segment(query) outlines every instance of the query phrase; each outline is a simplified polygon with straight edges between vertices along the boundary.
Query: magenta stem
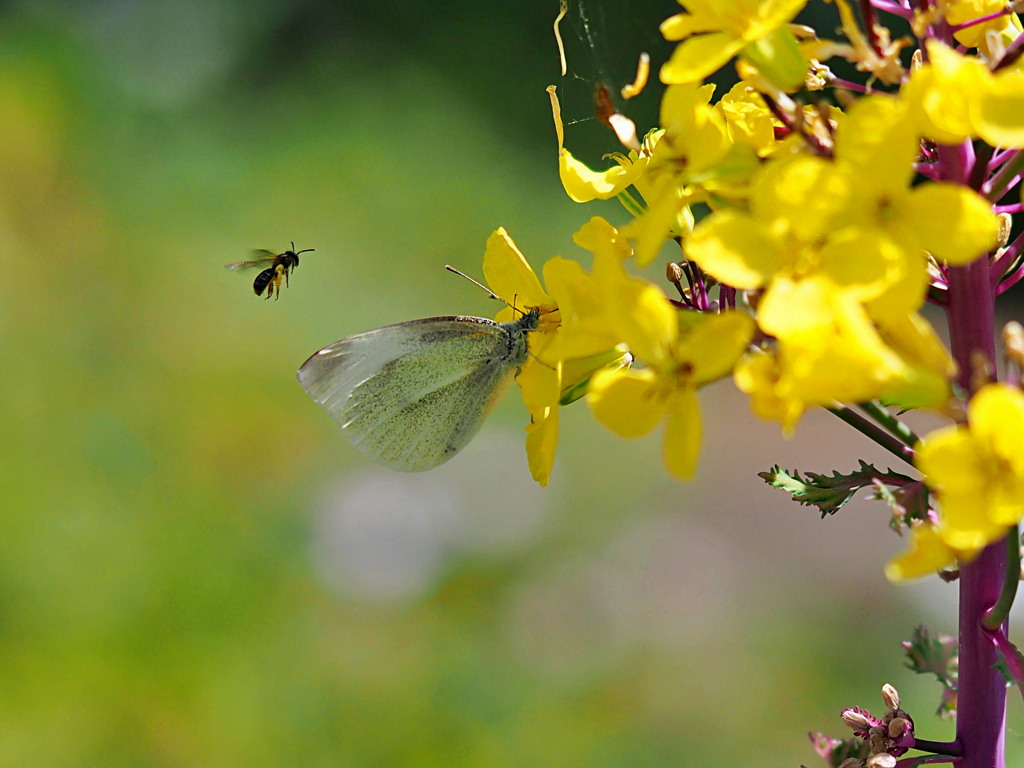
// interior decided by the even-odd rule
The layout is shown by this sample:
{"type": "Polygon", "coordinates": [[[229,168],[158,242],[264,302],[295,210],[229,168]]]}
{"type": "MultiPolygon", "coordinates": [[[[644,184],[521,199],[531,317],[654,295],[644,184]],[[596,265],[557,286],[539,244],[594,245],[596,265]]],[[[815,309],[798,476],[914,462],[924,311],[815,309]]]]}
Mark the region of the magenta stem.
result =
{"type": "MultiPolygon", "coordinates": [[[[964,750],[957,768],[1005,768],[1004,739],[1006,712],[1006,687],[994,665],[998,659],[997,650],[983,624],[986,614],[999,600],[1007,561],[1005,543],[999,542],[985,548],[974,561],[961,564],[959,607],[959,667],[957,713],[957,740],[964,750]]],[[[995,371],[994,292],[986,255],[963,267],[948,269],[947,314],[952,354],[959,367],[958,384],[967,394],[986,378],[975,374],[995,371]],[[983,365],[988,371],[977,370],[983,365]]],[[[939,148],[940,160],[950,182],[967,183],[974,157],[969,144],[939,148]]]]}
{"type": "Polygon", "coordinates": [[[872,5],[878,10],[884,11],[903,18],[910,19],[913,17],[913,11],[908,7],[899,3],[888,0],[871,0],[872,5]]]}
{"type": "Polygon", "coordinates": [[[1006,563],[1004,543],[998,542],[986,548],[972,563],[961,565],[960,577],[959,669],[957,703],[957,739],[964,750],[958,768],[1005,768],[1004,741],[1006,714],[1006,688],[1001,676],[994,666],[998,660],[997,647],[982,626],[985,612],[998,600],[1006,563]]]}

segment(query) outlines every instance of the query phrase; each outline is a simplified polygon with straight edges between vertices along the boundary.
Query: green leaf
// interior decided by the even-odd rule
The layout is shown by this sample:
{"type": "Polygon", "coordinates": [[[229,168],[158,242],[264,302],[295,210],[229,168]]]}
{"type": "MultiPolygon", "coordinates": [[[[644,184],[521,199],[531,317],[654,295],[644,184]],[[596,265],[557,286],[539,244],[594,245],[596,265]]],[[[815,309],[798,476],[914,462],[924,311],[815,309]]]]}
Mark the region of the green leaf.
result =
{"type": "MultiPolygon", "coordinates": [[[[808,472],[803,478],[797,470],[789,471],[783,470],[777,465],[767,472],[759,474],[768,484],[789,493],[795,501],[806,506],[815,506],[821,511],[822,517],[838,512],[861,488],[872,487],[875,491],[873,498],[886,500],[894,511],[900,510],[899,519],[903,524],[908,519],[903,500],[904,495],[908,489],[921,485],[919,481],[892,471],[882,472],[861,459],[859,469],[846,475],[835,471],[829,475],[808,472]],[[890,490],[888,486],[894,486],[896,490],[890,490]]],[[[919,512],[919,503],[915,502],[915,513],[919,512]]]]}
{"type": "Polygon", "coordinates": [[[957,672],[957,643],[955,638],[944,635],[933,636],[925,626],[919,625],[913,632],[910,640],[902,643],[907,656],[906,667],[919,674],[933,674],[943,687],[943,694],[937,711],[939,715],[945,716],[954,713],[956,708],[957,672]]]}
{"type": "Polygon", "coordinates": [[[1003,650],[999,648],[999,658],[994,666],[1000,673],[1008,685],[1021,685],[1024,681],[1024,655],[1013,643],[1007,643],[1013,650],[1013,659],[1008,659],[1004,654],[1003,650]]]}

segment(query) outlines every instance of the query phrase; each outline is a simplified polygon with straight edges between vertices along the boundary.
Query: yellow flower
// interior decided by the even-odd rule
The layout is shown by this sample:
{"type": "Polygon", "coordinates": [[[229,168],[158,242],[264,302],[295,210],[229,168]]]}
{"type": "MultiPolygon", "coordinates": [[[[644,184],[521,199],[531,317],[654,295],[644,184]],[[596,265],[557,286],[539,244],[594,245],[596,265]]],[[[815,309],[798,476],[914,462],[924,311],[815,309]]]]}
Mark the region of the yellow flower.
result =
{"type": "Polygon", "coordinates": [[[922,440],[915,449],[915,464],[922,473],[928,486],[937,494],[940,506],[938,533],[947,546],[957,552],[961,559],[969,560],[983,548],[1005,536],[1009,527],[1024,519],[1024,392],[1005,384],[990,384],[978,391],[968,405],[968,424],[949,427],[933,432],[922,440]]]}
{"type": "Polygon", "coordinates": [[[493,292],[513,304],[497,314],[496,321],[506,322],[515,318],[518,313],[538,307],[541,311],[538,330],[528,337],[530,355],[520,371],[517,380],[532,419],[527,431],[527,455],[532,475],[542,486],[548,483],[557,445],[558,423],[558,406],[561,378],[560,361],[538,362],[552,341],[559,327],[558,303],[543,288],[535,273],[503,227],[499,228],[488,239],[483,262],[484,277],[493,292]]]}
{"type": "Polygon", "coordinates": [[[563,316],[575,317],[580,298],[591,290],[591,277],[575,262],[559,257],[548,260],[543,267],[544,282],[550,287],[550,293],[545,290],[537,276],[504,228],[500,228],[488,239],[483,268],[485,279],[493,291],[514,304],[498,313],[496,320],[503,322],[513,319],[524,310],[539,308],[541,312],[538,328],[528,339],[530,355],[516,378],[532,420],[527,430],[526,448],[531,474],[539,484],[546,485],[549,481],[557,445],[560,403],[571,398],[598,368],[624,365],[623,353],[614,351],[615,342],[605,334],[597,344],[568,348],[562,342],[563,316]]]}
{"type": "Polygon", "coordinates": [[[734,382],[740,391],[750,396],[750,407],[754,414],[763,420],[779,422],[785,434],[790,434],[803,414],[807,404],[798,398],[791,396],[791,389],[783,381],[783,371],[779,361],[777,351],[771,350],[754,349],[747,352],[738,362],[734,370],[734,382]]]}
{"type": "MultiPolygon", "coordinates": [[[[996,57],[1024,31],[1016,14],[1006,13],[988,21],[971,25],[954,33],[956,41],[969,48],[977,48],[988,60],[996,57]],[[991,40],[997,41],[998,50],[993,50],[991,46],[991,40]]],[[[958,26],[982,17],[992,16],[1005,10],[1007,6],[1005,0],[947,0],[941,5],[946,21],[952,26],[958,26]]]]}
{"type": "Polygon", "coordinates": [[[625,275],[623,263],[633,255],[629,244],[617,229],[601,217],[594,217],[574,234],[573,239],[576,244],[594,254],[594,274],[587,274],[577,262],[566,261],[558,265],[546,279],[551,289],[559,294],[562,330],[556,341],[555,356],[564,359],[587,359],[605,354],[622,340],[621,331],[616,325],[614,316],[609,312],[609,306],[620,299],[616,293],[625,275]]]}
{"type": "Polygon", "coordinates": [[[970,105],[982,83],[990,74],[985,64],[975,57],[964,56],[935,40],[928,40],[926,44],[927,62],[914,72],[901,90],[901,98],[910,108],[909,115],[913,121],[916,132],[942,144],[954,145],[966,140],[973,134],[970,116],[970,105]]]}
{"type": "Polygon", "coordinates": [[[559,152],[559,175],[566,193],[574,202],[583,203],[598,199],[609,199],[618,195],[635,182],[645,170],[650,159],[650,146],[640,152],[631,151],[628,156],[617,154],[610,155],[615,164],[605,171],[594,171],[573,156],[564,146],[564,129],[561,117],[559,104],[554,86],[549,86],[548,91],[551,102],[559,152]]]}
{"type": "Polygon", "coordinates": [[[1014,69],[1009,69],[997,73],[986,79],[984,89],[980,91],[971,113],[976,134],[991,145],[1016,148],[1024,148],[1024,121],[1020,118],[1024,107],[1024,72],[1014,69]]]}
{"type": "Polygon", "coordinates": [[[758,303],[758,324],[765,333],[778,339],[777,375],[766,377],[766,362],[746,372],[744,385],[762,399],[759,410],[784,414],[784,425],[791,427],[805,406],[881,398],[910,405],[945,405],[951,364],[912,317],[923,303],[927,282],[926,250],[949,264],[964,264],[983,254],[996,241],[997,221],[988,202],[971,189],[958,185],[927,182],[911,187],[917,138],[907,125],[903,108],[892,97],[864,97],[853,107],[837,133],[834,161],[806,155],[778,157],[767,162],[752,180],[749,211],[736,207],[715,211],[699,223],[684,244],[686,254],[712,276],[736,289],[764,291],[758,303]],[[884,339],[900,345],[902,328],[916,347],[891,348],[884,339]]]}
{"type": "MultiPolygon", "coordinates": [[[[720,174],[719,166],[729,155],[732,146],[723,116],[709,105],[715,86],[690,83],[671,86],[665,92],[660,109],[660,120],[665,130],[654,146],[643,189],[647,207],[643,214],[626,229],[627,236],[636,242],[636,257],[638,266],[643,267],[651,263],[668,237],[688,235],[693,226],[693,216],[688,205],[701,201],[702,193],[693,185],[694,181],[708,182],[720,174]]],[[[749,148],[744,147],[742,153],[750,157],[749,169],[753,169],[757,159],[749,148]]]]}
{"type": "Polygon", "coordinates": [[[909,407],[925,406],[942,407],[948,401],[951,361],[934,350],[934,338],[925,322],[909,320],[893,329],[905,336],[899,349],[888,346],[858,301],[840,288],[821,279],[808,279],[797,283],[779,282],[779,289],[773,293],[775,304],[761,307],[759,321],[778,337],[773,355],[747,356],[736,371],[736,386],[752,397],[752,408],[759,417],[780,420],[785,431],[790,432],[808,406],[827,406],[837,402],[858,402],[877,398],[909,407]]]}
{"type": "Polygon", "coordinates": [[[898,286],[900,276],[907,281],[898,300],[888,296],[888,306],[880,305],[896,316],[919,308],[926,281],[925,251],[950,265],[963,265],[975,259],[994,246],[998,230],[998,222],[989,202],[967,187],[954,183],[927,182],[911,187],[919,144],[902,102],[882,96],[861,98],[848,112],[846,121],[838,133],[835,147],[836,167],[847,181],[851,196],[835,225],[856,227],[858,234],[858,254],[868,249],[881,251],[889,241],[904,251],[890,266],[889,285],[898,286]]]}
{"type": "MultiPolygon", "coordinates": [[[[536,274],[504,228],[500,227],[488,238],[483,263],[483,271],[486,282],[493,292],[510,304],[497,314],[496,321],[507,322],[516,319],[525,311],[535,308],[541,309],[539,329],[545,336],[558,328],[557,303],[543,288],[536,274]]],[[[538,341],[531,335],[530,350],[536,354],[538,341]]],[[[546,336],[544,343],[550,342],[550,336],[546,336]]]]}
{"type": "Polygon", "coordinates": [[[725,119],[728,137],[733,144],[740,144],[752,147],[759,156],[766,156],[776,145],[774,130],[776,120],[760,95],[741,80],[713,106],[725,119]]]}
{"type": "Polygon", "coordinates": [[[658,286],[625,277],[617,293],[618,299],[610,309],[616,318],[627,347],[648,366],[639,370],[603,370],[596,373],[590,383],[587,400],[597,420],[619,436],[633,438],[647,434],[664,420],[663,457],[668,471],[679,479],[691,478],[695,470],[701,442],[701,421],[697,390],[702,386],[727,375],[750,342],[754,330],[752,319],[744,313],[735,312],[713,315],[679,311],[673,307],[658,286]]]}
{"type": "MultiPolygon", "coordinates": [[[[771,59],[773,49],[781,47],[776,38],[782,27],[794,18],[805,4],[805,0],[732,0],[726,3],[719,0],[677,0],[689,12],[674,15],[663,22],[660,30],[668,41],[681,41],[666,64],[661,69],[660,77],[665,84],[674,84],[698,81],[717,71],[735,55],[749,47],[763,46],[765,51],[758,51],[765,59],[771,59]]],[[[803,75],[802,71],[793,86],[799,85],[803,75]]]]}
{"type": "Polygon", "coordinates": [[[926,42],[929,62],[916,71],[901,91],[901,97],[910,107],[909,114],[918,133],[942,144],[956,144],[977,136],[993,146],[1016,148],[1024,147],[1024,122],[1019,118],[1024,104],[1024,72],[1014,68],[1008,68],[993,74],[979,58],[961,55],[935,39],[926,42]]]}

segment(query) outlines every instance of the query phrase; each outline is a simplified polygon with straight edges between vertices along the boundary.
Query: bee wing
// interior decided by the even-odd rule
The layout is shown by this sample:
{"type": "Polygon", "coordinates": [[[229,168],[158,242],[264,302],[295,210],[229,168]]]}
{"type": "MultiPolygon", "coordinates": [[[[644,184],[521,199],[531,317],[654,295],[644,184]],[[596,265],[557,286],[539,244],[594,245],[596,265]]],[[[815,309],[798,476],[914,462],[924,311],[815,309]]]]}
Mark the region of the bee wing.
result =
{"type": "Polygon", "coordinates": [[[276,255],[272,255],[268,257],[251,260],[240,261],[224,265],[225,268],[232,271],[241,271],[259,267],[266,268],[276,259],[276,255]]]}
{"type": "Polygon", "coordinates": [[[370,458],[400,471],[422,471],[443,463],[465,446],[478,430],[487,412],[510,378],[510,372],[523,361],[514,359],[510,331],[491,320],[472,317],[439,317],[398,324],[349,337],[329,345],[309,358],[298,371],[299,384],[337,421],[352,444],[370,458]]]}

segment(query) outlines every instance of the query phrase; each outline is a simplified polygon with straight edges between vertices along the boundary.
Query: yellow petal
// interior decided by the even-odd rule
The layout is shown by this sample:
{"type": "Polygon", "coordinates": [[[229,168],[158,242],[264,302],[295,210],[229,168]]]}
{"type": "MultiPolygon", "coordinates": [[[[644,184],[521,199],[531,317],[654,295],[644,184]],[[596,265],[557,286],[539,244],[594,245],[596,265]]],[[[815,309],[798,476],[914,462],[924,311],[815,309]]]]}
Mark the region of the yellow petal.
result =
{"type": "Polygon", "coordinates": [[[550,298],[543,289],[537,276],[504,228],[500,227],[488,238],[483,263],[483,272],[488,285],[494,293],[510,304],[519,308],[528,307],[539,307],[550,302],[550,298]]]}
{"type": "MultiPolygon", "coordinates": [[[[600,281],[593,275],[586,273],[578,262],[555,256],[544,265],[544,282],[559,305],[557,314],[561,323],[557,337],[557,345],[550,350],[555,357],[561,359],[584,357],[605,353],[621,341],[614,314],[610,310],[608,297],[600,281]]],[[[594,247],[610,251],[616,250],[613,245],[603,246],[593,243],[594,247]]],[[[620,258],[612,256],[616,269],[621,271],[620,258]]],[[[584,227],[591,233],[598,227],[584,227]]]]}
{"type": "Polygon", "coordinates": [[[739,289],[748,290],[759,288],[770,282],[780,268],[779,245],[764,226],[749,216],[730,209],[726,209],[712,214],[701,221],[685,243],[685,253],[716,279],[739,289]]]}
{"type": "Polygon", "coordinates": [[[672,475],[681,480],[687,480],[692,478],[696,469],[701,447],[702,433],[700,406],[695,387],[683,387],[675,390],[668,400],[666,411],[666,422],[663,440],[663,457],[666,467],[672,475]]]}
{"type": "Polygon", "coordinates": [[[705,316],[704,321],[695,326],[685,339],[686,355],[689,359],[693,368],[691,378],[695,385],[699,385],[717,380],[732,371],[738,360],[748,347],[755,329],[754,320],[744,312],[736,311],[729,311],[718,315],[705,316]]]}
{"type": "Polygon", "coordinates": [[[674,177],[665,174],[651,184],[648,190],[648,206],[640,216],[624,228],[627,235],[635,241],[636,262],[638,267],[642,268],[652,263],[659,255],[663,246],[670,237],[688,234],[688,220],[686,214],[690,211],[685,201],[685,190],[674,177]]]}
{"type": "Polygon", "coordinates": [[[624,371],[620,370],[602,370],[593,376],[586,399],[595,418],[607,428],[621,437],[636,438],[649,434],[660,421],[664,413],[665,397],[658,392],[655,373],[649,369],[624,371]]]}
{"type": "Polygon", "coordinates": [[[968,412],[971,434],[991,447],[1000,460],[1008,463],[1009,467],[1020,472],[1024,469],[1018,462],[1024,462],[1024,394],[1020,390],[1005,384],[991,384],[982,388],[970,401],[968,412]]]}
{"type": "Polygon", "coordinates": [[[743,51],[743,57],[756,66],[759,73],[775,86],[786,91],[794,91],[802,86],[809,61],[803,53],[795,36],[787,27],[777,27],[765,35],[753,38],[743,51]]]}
{"type": "Polygon", "coordinates": [[[885,343],[905,360],[917,375],[905,392],[901,392],[896,401],[903,408],[926,407],[942,411],[952,396],[951,383],[956,374],[957,368],[947,349],[929,322],[919,315],[912,314],[893,319],[878,320],[879,331],[885,343]]]}
{"type": "Polygon", "coordinates": [[[785,397],[780,381],[781,373],[777,355],[754,349],[747,353],[737,364],[734,371],[734,380],[738,389],[750,396],[750,406],[753,413],[763,420],[781,422],[784,435],[788,436],[792,434],[804,411],[804,404],[797,399],[785,397]]]}
{"type": "Polygon", "coordinates": [[[910,543],[908,551],[892,559],[885,569],[886,577],[891,581],[900,581],[918,578],[933,574],[942,569],[954,566],[956,562],[956,554],[943,540],[934,526],[927,524],[919,524],[910,529],[910,543]]]}
{"type": "Polygon", "coordinates": [[[901,98],[908,103],[915,129],[922,135],[944,144],[958,144],[973,135],[971,123],[971,103],[976,101],[976,94],[991,77],[984,64],[973,57],[964,56],[938,41],[933,39],[926,42],[929,63],[912,74],[908,82],[901,90],[901,98]]]}
{"type": "Polygon", "coordinates": [[[991,204],[974,191],[958,184],[946,183],[924,183],[910,192],[910,205],[906,206],[904,224],[918,230],[923,247],[937,257],[953,265],[962,265],[970,262],[992,249],[995,245],[998,233],[998,220],[991,208],[991,204]]]}
{"type": "Polygon", "coordinates": [[[918,151],[918,139],[907,116],[907,105],[886,95],[871,95],[858,100],[847,112],[847,119],[836,137],[836,158],[861,176],[855,183],[868,185],[881,194],[900,192],[908,186],[914,175],[913,164],[918,151]]]}
{"type": "Polygon", "coordinates": [[[633,278],[624,278],[608,295],[612,297],[609,303],[614,325],[618,330],[620,338],[639,359],[650,364],[656,364],[664,360],[668,350],[676,346],[679,332],[678,311],[668,301],[664,293],[658,286],[633,278]]]}
{"type": "Polygon", "coordinates": [[[985,495],[976,493],[964,494],[944,492],[939,495],[940,513],[939,533],[946,544],[960,554],[961,559],[972,559],[980,550],[1004,537],[1007,530],[1007,526],[991,519],[985,495]]]}
{"type": "MultiPolygon", "coordinates": [[[[878,298],[902,275],[904,262],[911,258],[881,230],[862,227],[848,227],[827,240],[819,252],[820,269],[839,289],[850,291],[859,301],[864,302],[878,298]]],[[[919,252],[911,256],[919,262],[923,261],[919,252]]],[[[915,296],[914,301],[923,301],[923,296],[915,296]]]]}
{"type": "Polygon", "coordinates": [[[600,257],[609,258],[616,263],[621,263],[632,256],[632,250],[626,238],[621,235],[618,229],[601,217],[594,216],[573,235],[573,242],[600,257]]]}
{"type": "Polygon", "coordinates": [[[987,87],[982,90],[980,98],[972,100],[971,116],[973,125],[977,134],[988,143],[1005,148],[1024,148],[1024,120],[1020,119],[1024,111],[1024,73],[1017,71],[998,74],[990,80],[987,87]]]}
{"type": "Polygon", "coordinates": [[[926,262],[915,253],[904,253],[900,261],[901,270],[894,278],[890,277],[891,282],[885,291],[877,297],[865,303],[865,307],[872,318],[880,323],[895,325],[899,325],[902,319],[917,312],[923,305],[929,281],[926,262]]]}
{"type": "Polygon", "coordinates": [[[546,409],[557,406],[560,398],[561,386],[561,364],[549,365],[531,356],[522,367],[516,380],[522,392],[524,402],[532,416],[543,416],[546,409]]]}
{"type": "Polygon", "coordinates": [[[693,34],[713,31],[716,27],[713,19],[691,14],[676,14],[662,22],[659,29],[665,39],[669,41],[679,41],[693,34]]]}
{"type": "Polygon", "coordinates": [[[777,228],[779,219],[800,243],[814,243],[832,233],[835,219],[848,208],[853,197],[849,175],[838,171],[836,165],[817,157],[797,155],[775,160],[764,165],[754,179],[751,201],[752,216],[762,228],[777,228]]]}
{"type": "Polygon", "coordinates": [[[950,492],[956,494],[980,493],[985,481],[984,463],[979,457],[969,430],[962,426],[951,426],[932,432],[915,446],[915,465],[924,476],[929,487],[940,492],[950,492]]]}
{"type": "Polygon", "coordinates": [[[660,80],[666,84],[679,84],[697,81],[715,72],[730,60],[743,46],[743,41],[718,31],[687,38],[675,48],[669,60],[660,70],[660,80]]]}
{"type": "Polygon", "coordinates": [[[526,450],[531,474],[540,485],[547,485],[556,451],[558,434],[559,401],[561,389],[561,364],[551,366],[531,357],[524,365],[517,379],[526,405],[531,415],[531,422],[527,429],[526,450]]]}
{"type": "Polygon", "coordinates": [[[527,427],[526,447],[528,462],[532,477],[540,486],[546,486],[549,481],[557,447],[559,410],[557,407],[551,409],[544,418],[533,421],[527,427]]]}
{"type": "Polygon", "coordinates": [[[758,323],[766,333],[780,338],[797,339],[810,338],[824,332],[835,323],[835,309],[829,297],[839,291],[830,281],[820,278],[811,278],[795,281],[785,277],[779,277],[773,281],[761,300],[758,309],[758,323]]]}
{"type": "Polygon", "coordinates": [[[559,155],[559,175],[566,193],[574,202],[583,203],[598,199],[608,199],[614,197],[636,180],[646,168],[646,163],[633,163],[627,166],[617,164],[604,171],[594,171],[580,161],[574,158],[568,150],[562,149],[559,155]]]}

